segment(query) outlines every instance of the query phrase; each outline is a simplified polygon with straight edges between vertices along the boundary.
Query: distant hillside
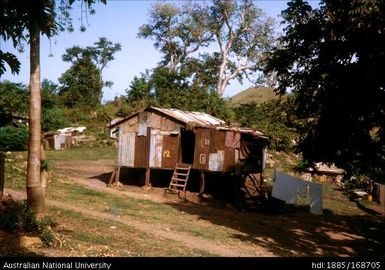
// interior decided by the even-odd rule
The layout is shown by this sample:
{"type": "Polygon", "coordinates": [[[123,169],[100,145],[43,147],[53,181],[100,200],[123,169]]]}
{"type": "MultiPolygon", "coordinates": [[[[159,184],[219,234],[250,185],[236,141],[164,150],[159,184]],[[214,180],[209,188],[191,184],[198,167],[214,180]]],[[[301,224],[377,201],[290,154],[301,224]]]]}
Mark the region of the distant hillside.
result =
{"type": "Polygon", "coordinates": [[[230,98],[230,104],[231,106],[235,106],[239,104],[244,104],[254,102],[258,104],[262,103],[269,100],[278,98],[278,96],[274,93],[274,89],[273,88],[263,87],[251,87],[235,95],[230,98]]]}

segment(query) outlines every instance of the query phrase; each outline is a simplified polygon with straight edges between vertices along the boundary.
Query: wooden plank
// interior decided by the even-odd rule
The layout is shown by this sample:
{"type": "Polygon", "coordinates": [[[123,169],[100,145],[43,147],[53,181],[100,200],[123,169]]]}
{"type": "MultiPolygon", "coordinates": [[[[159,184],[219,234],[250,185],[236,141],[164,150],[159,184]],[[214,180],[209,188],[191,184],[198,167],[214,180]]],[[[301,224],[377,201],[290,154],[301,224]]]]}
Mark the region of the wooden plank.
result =
{"type": "MultiPolygon", "coordinates": [[[[135,155],[134,166],[137,168],[147,168],[149,165],[149,155],[150,141],[150,137],[149,135],[145,136],[138,136],[136,137],[135,148],[135,155]]],[[[148,134],[149,134],[149,127],[147,133],[148,134]]]]}
{"type": "Polygon", "coordinates": [[[146,136],[147,134],[148,118],[148,113],[146,112],[140,112],[138,117],[139,121],[138,126],[138,136],[146,136]]]}
{"type": "Polygon", "coordinates": [[[114,184],[118,185],[119,184],[120,176],[120,167],[118,167],[118,168],[115,175],[114,184]]]}
{"type": "Polygon", "coordinates": [[[116,172],[117,169],[114,169],[112,173],[108,183],[107,186],[110,186],[115,178],[116,172]]]}
{"type": "Polygon", "coordinates": [[[150,168],[148,168],[146,169],[145,182],[145,186],[150,186],[150,168]]]}
{"type": "Polygon", "coordinates": [[[162,168],[166,168],[170,169],[174,168],[177,163],[178,163],[180,158],[179,153],[179,135],[164,135],[163,138],[163,151],[162,164],[162,168]]]}
{"type": "Polygon", "coordinates": [[[236,149],[231,147],[226,147],[226,149],[224,151],[224,160],[223,171],[226,172],[230,172],[234,170],[235,164],[235,154],[234,154],[236,149]]]}
{"type": "Polygon", "coordinates": [[[0,152],[0,201],[3,195],[4,186],[5,178],[5,154],[0,152]]]}
{"type": "Polygon", "coordinates": [[[203,171],[201,171],[200,178],[200,184],[199,195],[202,195],[204,193],[205,183],[205,176],[203,171]]]}

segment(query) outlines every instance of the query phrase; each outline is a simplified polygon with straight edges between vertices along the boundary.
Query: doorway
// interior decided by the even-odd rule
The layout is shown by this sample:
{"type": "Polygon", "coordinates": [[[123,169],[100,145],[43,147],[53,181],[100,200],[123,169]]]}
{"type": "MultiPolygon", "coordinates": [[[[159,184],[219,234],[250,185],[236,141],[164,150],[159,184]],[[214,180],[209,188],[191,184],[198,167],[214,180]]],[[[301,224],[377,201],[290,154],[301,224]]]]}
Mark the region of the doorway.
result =
{"type": "Polygon", "coordinates": [[[187,131],[183,129],[181,131],[181,149],[182,159],[182,163],[193,164],[194,160],[195,139],[195,133],[191,131],[187,131]]]}

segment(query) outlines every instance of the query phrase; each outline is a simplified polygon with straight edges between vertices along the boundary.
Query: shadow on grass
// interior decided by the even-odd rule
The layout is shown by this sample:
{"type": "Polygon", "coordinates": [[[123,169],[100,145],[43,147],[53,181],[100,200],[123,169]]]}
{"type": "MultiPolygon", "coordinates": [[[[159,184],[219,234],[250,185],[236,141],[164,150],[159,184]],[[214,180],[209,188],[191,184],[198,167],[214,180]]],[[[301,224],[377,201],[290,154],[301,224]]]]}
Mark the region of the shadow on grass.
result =
{"type": "Polygon", "coordinates": [[[308,206],[297,206],[285,208],[280,212],[274,207],[270,210],[268,206],[260,212],[241,212],[234,210],[211,208],[209,212],[207,208],[199,204],[189,203],[182,204],[174,203],[168,203],[168,205],[192,215],[196,215],[200,219],[209,221],[213,224],[230,228],[239,232],[230,237],[259,246],[279,256],[385,256],[384,244],[385,240],[385,221],[382,217],[370,215],[342,215],[336,214],[326,208],[322,216],[310,215],[308,206]]]}

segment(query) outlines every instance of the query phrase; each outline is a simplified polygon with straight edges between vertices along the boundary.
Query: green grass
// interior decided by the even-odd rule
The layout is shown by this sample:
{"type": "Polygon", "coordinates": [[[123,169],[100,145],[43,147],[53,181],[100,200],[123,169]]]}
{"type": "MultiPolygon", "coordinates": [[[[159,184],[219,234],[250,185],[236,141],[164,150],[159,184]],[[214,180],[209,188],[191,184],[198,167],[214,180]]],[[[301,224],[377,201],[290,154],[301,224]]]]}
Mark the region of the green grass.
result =
{"type": "Polygon", "coordinates": [[[170,205],[166,205],[143,199],[137,199],[130,197],[119,197],[114,195],[88,189],[77,184],[59,181],[54,181],[47,193],[47,198],[61,201],[69,204],[73,204],[87,208],[91,208],[96,211],[107,212],[115,215],[128,216],[142,222],[164,225],[172,228],[178,231],[185,232],[211,240],[218,240],[223,241],[235,232],[231,229],[219,230],[214,226],[203,226],[195,224],[196,217],[182,213],[170,205]]]}
{"type": "Polygon", "coordinates": [[[117,158],[118,150],[113,147],[77,147],[75,148],[65,149],[56,151],[54,150],[46,151],[46,156],[47,160],[58,161],[66,161],[87,160],[92,160],[90,161],[109,159],[116,160],[117,158]]]}
{"type": "Polygon", "coordinates": [[[5,169],[5,180],[4,187],[13,189],[18,190],[25,190],[26,186],[26,179],[27,165],[26,161],[27,157],[27,153],[24,151],[22,152],[12,152],[6,156],[5,169]]]}
{"type": "Polygon", "coordinates": [[[189,248],[177,242],[141,232],[130,226],[119,222],[113,222],[106,220],[88,217],[76,212],[50,207],[49,214],[54,215],[58,221],[58,225],[55,229],[60,238],[64,240],[63,249],[70,250],[76,252],[76,256],[97,256],[104,255],[97,252],[102,253],[109,252],[108,256],[144,256],[148,257],[153,256],[212,256],[210,253],[200,250],[189,248]],[[60,229],[61,225],[65,228],[60,229]],[[167,245],[167,249],[163,248],[167,245]]]}
{"type": "Polygon", "coordinates": [[[193,249],[184,246],[177,242],[141,232],[130,226],[119,222],[113,222],[106,220],[88,217],[78,213],[53,207],[50,207],[49,212],[59,220],[59,226],[55,227],[56,233],[63,241],[63,245],[62,249],[73,252],[75,256],[144,256],[148,257],[155,256],[213,256],[209,253],[201,250],[193,249]],[[64,226],[64,228],[60,229],[60,226],[64,226]]]}

